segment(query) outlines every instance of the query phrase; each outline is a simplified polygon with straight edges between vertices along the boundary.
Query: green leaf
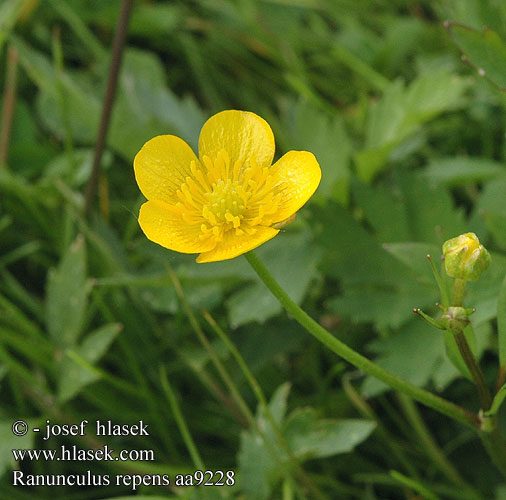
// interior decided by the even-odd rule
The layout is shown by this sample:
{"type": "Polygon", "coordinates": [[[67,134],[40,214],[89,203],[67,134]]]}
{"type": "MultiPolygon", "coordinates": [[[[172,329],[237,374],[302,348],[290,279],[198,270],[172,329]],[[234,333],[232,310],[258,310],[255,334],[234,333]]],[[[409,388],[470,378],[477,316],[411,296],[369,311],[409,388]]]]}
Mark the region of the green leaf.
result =
{"type": "Polygon", "coordinates": [[[327,305],[330,309],[340,316],[350,318],[355,322],[373,322],[379,330],[386,328],[399,328],[413,318],[413,307],[424,308],[433,304],[436,299],[435,287],[428,288],[420,285],[413,281],[407,281],[404,285],[400,284],[394,287],[374,286],[369,287],[353,286],[348,286],[342,295],[328,300],[327,305]]]}
{"type": "Polygon", "coordinates": [[[352,183],[352,193],[355,200],[363,211],[365,217],[375,231],[379,240],[383,242],[398,241],[406,241],[410,239],[411,235],[408,216],[403,199],[397,194],[388,191],[379,185],[373,187],[357,180],[352,183]]]}
{"type": "MultiPolygon", "coordinates": [[[[241,432],[240,449],[238,459],[241,482],[241,489],[253,500],[266,500],[270,495],[274,483],[279,479],[281,472],[278,463],[269,450],[278,448],[274,436],[274,432],[260,405],[257,411],[257,422],[266,437],[271,443],[270,449],[266,445],[261,436],[253,429],[241,432]]],[[[285,383],[278,388],[273,395],[269,404],[269,408],[275,422],[281,427],[286,410],[287,399],[290,388],[290,384],[285,383]]]]}
{"type": "Polygon", "coordinates": [[[39,423],[32,420],[23,419],[27,423],[29,429],[26,435],[22,436],[17,436],[13,434],[12,427],[13,423],[20,418],[13,418],[9,420],[0,420],[0,478],[6,472],[12,469],[15,464],[11,449],[32,449],[34,440],[35,433],[31,429],[39,423]]]}
{"type": "Polygon", "coordinates": [[[347,204],[349,195],[348,191],[351,145],[343,121],[339,115],[331,115],[324,112],[307,102],[302,101],[295,105],[289,105],[289,111],[283,117],[284,133],[287,134],[286,141],[286,148],[291,149],[311,151],[316,157],[322,170],[322,177],[321,182],[312,200],[332,198],[342,204],[347,204]]]}
{"type": "Polygon", "coordinates": [[[487,416],[492,416],[496,414],[499,410],[503,402],[506,397],[506,384],[504,384],[496,393],[493,399],[492,404],[490,408],[485,414],[487,416]]]}
{"type": "Polygon", "coordinates": [[[242,431],[240,441],[240,449],[238,457],[238,464],[240,475],[241,489],[247,496],[253,500],[267,500],[270,496],[272,490],[271,483],[274,483],[278,478],[278,474],[276,470],[276,463],[274,459],[259,436],[251,431],[248,432],[242,431]]]}
{"type": "Polygon", "coordinates": [[[506,90],[506,45],[499,35],[494,31],[486,27],[481,32],[457,23],[446,23],[445,25],[450,35],[463,54],[469,62],[477,71],[480,76],[485,77],[495,84],[502,90],[506,90]]]}
{"type": "Polygon", "coordinates": [[[482,211],[481,214],[484,220],[486,225],[493,237],[498,246],[503,249],[506,249],[506,213],[496,213],[488,211],[482,211]]]}
{"type": "MultiPolygon", "coordinates": [[[[126,160],[130,162],[143,144],[152,137],[164,133],[172,133],[181,137],[196,149],[199,132],[205,117],[200,109],[191,98],[177,99],[167,86],[165,79],[165,71],[157,56],[149,52],[129,48],[124,55],[118,88],[118,95],[113,109],[108,137],[108,145],[126,160]]],[[[12,41],[19,52],[21,62],[28,74],[41,90],[37,98],[37,107],[40,118],[47,128],[60,137],[64,137],[65,124],[61,112],[61,100],[64,103],[72,135],[76,142],[91,145],[95,142],[100,118],[102,97],[101,88],[87,74],[66,72],[58,73],[45,55],[31,47],[19,38],[13,36],[12,41]]],[[[104,78],[107,74],[107,60],[99,61],[98,78],[104,78]]]]}
{"type": "MultiPolygon", "coordinates": [[[[43,182],[53,183],[56,178],[61,178],[70,187],[77,188],[82,186],[88,181],[91,171],[94,152],[92,149],[77,149],[69,153],[64,153],[53,157],[51,161],[45,165],[43,176],[43,182]]],[[[107,171],[112,162],[112,156],[109,151],[105,151],[101,161],[101,167],[104,172],[107,171]]]]}
{"type": "Polygon", "coordinates": [[[503,164],[486,158],[472,157],[458,157],[454,158],[443,158],[431,161],[425,170],[424,175],[429,182],[453,187],[468,183],[483,182],[506,174],[506,170],[503,164]]]}
{"type": "MultiPolygon", "coordinates": [[[[59,373],[59,378],[58,397],[61,402],[67,401],[76,395],[86,385],[98,379],[98,375],[94,372],[90,371],[67,356],[63,358],[59,373]]],[[[90,364],[94,364],[103,356],[110,346],[121,329],[120,324],[109,324],[100,328],[89,334],[78,348],[74,349],[78,355],[90,364]]]]}
{"type": "MultiPolygon", "coordinates": [[[[380,355],[374,359],[378,364],[396,375],[420,387],[427,384],[437,367],[441,364],[444,355],[443,338],[441,332],[428,325],[422,320],[416,317],[409,323],[404,325],[401,330],[388,337],[369,344],[370,348],[380,355]]],[[[367,377],[363,383],[362,390],[364,396],[369,397],[379,394],[388,388],[383,383],[372,377],[367,377]]]]}
{"type": "Polygon", "coordinates": [[[427,258],[427,254],[431,256],[437,264],[440,261],[441,247],[430,243],[412,242],[405,242],[401,243],[384,243],[383,248],[397,259],[415,272],[417,279],[424,283],[431,284],[435,284],[434,276],[427,258]]]}
{"type": "MultiPolygon", "coordinates": [[[[318,275],[316,268],[321,253],[311,242],[311,237],[308,231],[282,234],[258,249],[258,253],[276,279],[295,302],[301,303],[311,283],[318,275]]],[[[237,327],[252,321],[264,322],[271,317],[281,312],[282,308],[279,303],[257,277],[253,276],[255,283],[244,288],[235,293],[228,301],[229,318],[233,327],[237,327]]]]}
{"type": "Polygon", "coordinates": [[[504,369],[506,369],[506,275],[500,289],[498,301],[497,306],[497,323],[498,333],[499,355],[500,366],[504,369]]]}
{"type": "Polygon", "coordinates": [[[421,125],[446,111],[453,109],[459,105],[466,85],[465,81],[445,70],[419,76],[407,87],[399,80],[392,82],[386,89],[382,98],[379,102],[370,105],[366,127],[366,137],[364,149],[356,154],[354,158],[359,176],[365,183],[370,183],[379,172],[384,169],[390,156],[398,146],[410,136],[419,130],[421,125]]]}
{"type": "Polygon", "coordinates": [[[412,235],[411,241],[422,241],[435,243],[439,245],[444,241],[469,230],[463,210],[455,207],[455,202],[447,189],[442,186],[432,186],[420,175],[405,174],[400,176],[400,184],[412,235]]]}
{"type": "Polygon", "coordinates": [[[3,2],[0,6],[0,54],[4,43],[10,32],[14,27],[18,19],[23,12],[23,10],[30,0],[10,0],[12,1],[3,2]]]}
{"type": "Polygon", "coordinates": [[[79,236],[67,251],[57,268],[50,271],[48,276],[46,302],[46,325],[50,335],[58,346],[64,348],[75,345],[80,334],[85,314],[88,294],[90,287],[86,280],[86,266],[85,245],[83,236],[79,236]]]}
{"type": "Polygon", "coordinates": [[[303,460],[328,457],[338,454],[350,452],[359,444],[368,438],[377,425],[374,421],[354,419],[342,420],[334,420],[318,419],[316,411],[311,408],[295,410],[286,420],[284,434],[291,449],[295,456],[303,460]]]}

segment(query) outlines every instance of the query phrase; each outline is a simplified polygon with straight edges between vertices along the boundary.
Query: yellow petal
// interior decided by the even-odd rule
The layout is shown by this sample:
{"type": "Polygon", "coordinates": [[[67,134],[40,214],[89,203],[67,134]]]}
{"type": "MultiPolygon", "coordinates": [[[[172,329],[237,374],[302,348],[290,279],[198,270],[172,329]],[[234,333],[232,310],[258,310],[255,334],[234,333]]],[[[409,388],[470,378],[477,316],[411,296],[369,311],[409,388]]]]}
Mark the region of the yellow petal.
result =
{"type": "Polygon", "coordinates": [[[259,167],[267,167],[271,165],[274,156],[275,146],[273,133],[268,123],[262,118],[251,112],[232,110],[225,110],[209,118],[202,128],[199,139],[199,158],[206,156],[214,160],[221,149],[226,149],[232,166],[238,159],[242,166],[248,158],[254,157],[259,167]]]}
{"type": "Polygon", "coordinates": [[[200,224],[188,224],[182,220],[180,213],[169,205],[160,200],[153,200],[145,203],[141,206],[139,217],[139,223],[143,231],[148,239],[168,249],[184,253],[198,253],[211,250],[215,245],[215,241],[203,240],[199,238],[201,234],[200,224]]]}
{"type": "Polygon", "coordinates": [[[134,168],[136,180],[141,191],[148,200],[160,200],[170,203],[177,203],[177,198],[176,192],[181,186],[187,176],[191,176],[190,165],[193,160],[200,169],[198,159],[188,144],[178,137],[171,135],[160,135],[146,142],[134,159],[134,168]]]}
{"type": "Polygon", "coordinates": [[[306,203],[316,190],[321,180],[321,170],[315,157],[312,153],[304,151],[290,151],[280,158],[271,168],[270,173],[277,178],[277,184],[273,194],[281,193],[282,197],[278,208],[273,218],[275,222],[280,222],[286,219],[295,213],[306,203]]]}
{"type": "Polygon", "coordinates": [[[211,262],[225,260],[234,258],[255,248],[277,235],[280,232],[270,227],[262,226],[256,226],[256,232],[252,235],[245,234],[238,235],[233,231],[228,231],[225,235],[223,240],[217,244],[215,248],[210,251],[205,252],[200,254],[196,260],[199,263],[211,262]]]}

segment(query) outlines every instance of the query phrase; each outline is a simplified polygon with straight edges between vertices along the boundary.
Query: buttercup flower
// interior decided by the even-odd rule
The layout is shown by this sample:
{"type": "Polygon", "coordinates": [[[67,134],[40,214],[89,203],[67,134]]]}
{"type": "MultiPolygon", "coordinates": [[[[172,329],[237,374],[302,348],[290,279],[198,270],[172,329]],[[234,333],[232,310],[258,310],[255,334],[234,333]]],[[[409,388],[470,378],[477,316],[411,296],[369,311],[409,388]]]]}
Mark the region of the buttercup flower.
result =
{"type": "Polygon", "coordinates": [[[204,125],[199,136],[199,159],[187,143],[173,135],[156,136],[144,145],[134,159],[135,176],[140,189],[148,201],[141,206],[139,217],[140,226],[148,239],[169,249],[184,253],[200,253],[196,262],[209,262],[230,259],[253,249],[277,235],[280,226],[303,206],[316,190],[321,178],[321,170],[313,154],[305,151],[290,151],[272,165],[275,147],[272,130],[265,120],[251,112],[228,110],[214,115],[204,125]]]}
{"type": "Polygon", "coordinates": [[[480,276],[489,266],[491,262],[491,257],[488,251],[481,245],[477,236],[473,233],[466,233],[446,241],[443,245],[443,249],[445,268],[448,275],[454,278],[464,279],[470,281],[476,281],[480,276]]]}

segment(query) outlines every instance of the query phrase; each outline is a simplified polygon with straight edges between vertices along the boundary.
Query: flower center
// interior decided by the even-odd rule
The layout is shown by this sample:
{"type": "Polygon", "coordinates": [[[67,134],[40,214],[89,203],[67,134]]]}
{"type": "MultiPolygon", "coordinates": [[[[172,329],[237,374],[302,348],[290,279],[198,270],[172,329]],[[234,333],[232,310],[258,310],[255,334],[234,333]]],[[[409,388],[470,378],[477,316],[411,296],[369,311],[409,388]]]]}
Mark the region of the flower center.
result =
{"type": "Polygon", "coordinates": [[[234,228],[239,227],[246,205],[248,197],[246,192],[241,188],[240,184],[229,179],[219,179],[217,182],[212,184],[212,191],[203,194],[208,203],[204,206],[202,216],[214,225],[221,224],[232,223],[234,228]]]}
{"type": "Polygon", "coordinates": [[[212,238],[218,243],[231,231],[235,231],[235,235],[254,234],[258,225],[271,226],[278,221],[272,219],[282,199],[282,185],[271,175],[268,167],[259,167],[253,157],[244,162],[236,161],[232,166],[228,153],[222,149],[213,160],[205,155],[202,159],[203,167],[193,162],[190,167],[192,175],[187,177],[177,192],[180,201],[174,208],[186,223],[200,225],[200,239],[212,238]]]}

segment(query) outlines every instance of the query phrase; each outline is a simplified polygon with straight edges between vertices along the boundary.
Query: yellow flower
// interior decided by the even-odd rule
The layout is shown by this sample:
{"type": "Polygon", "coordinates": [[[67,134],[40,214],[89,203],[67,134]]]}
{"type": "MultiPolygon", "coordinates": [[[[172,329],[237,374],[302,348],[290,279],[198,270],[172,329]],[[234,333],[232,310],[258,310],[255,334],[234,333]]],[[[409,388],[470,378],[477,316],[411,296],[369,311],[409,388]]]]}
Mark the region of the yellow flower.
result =
{"type": "Polygon", "coordinates": [[[227,110],[214,115],[204,125],[199,136],[199,159],[187,143],[173,135],[156,136],[144,145],[134,159],[135,176],[140,189],[148,201],[141,206],[139,217],[140,226],[148,239],[169,249],[184,253],[200,253],[196,262],[210,262],[230,259],[255,248],[275,236],[283,222],[292,217],[314,193],[321,179],[321,170],[313,154],[305,151],[290,151],[271,166],[275,149],[274,136],[268,123],[254,113],[234,110],[227,110]]]}

